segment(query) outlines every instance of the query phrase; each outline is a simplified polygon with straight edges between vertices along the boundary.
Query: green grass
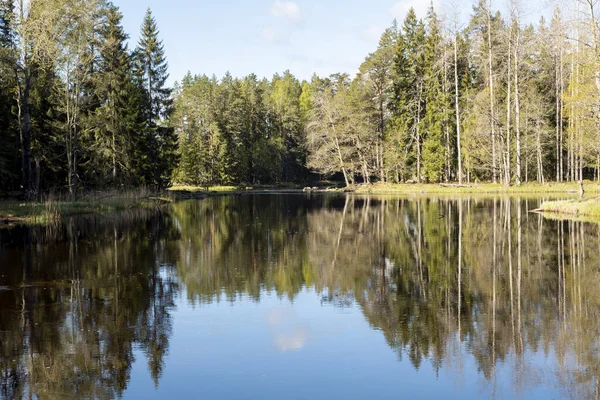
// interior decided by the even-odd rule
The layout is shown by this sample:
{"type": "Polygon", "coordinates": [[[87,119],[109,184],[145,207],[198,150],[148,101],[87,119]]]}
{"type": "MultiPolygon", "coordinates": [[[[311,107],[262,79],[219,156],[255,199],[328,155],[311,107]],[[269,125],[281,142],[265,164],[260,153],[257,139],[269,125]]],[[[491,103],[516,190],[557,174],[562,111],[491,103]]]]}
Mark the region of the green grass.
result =
{"type": "MultiPolygon", "coordinates": [[[[289,184],[287,185],[262,185],[250,187],[222,186],[201,187],[180,185],[170,188],[164,197],[155,196],[146,190],[100,192],[83,194],[77,201],[69,201],[67,197],[49,196],[43,201],[31,202],[10,200],[0,201],[0,223],[14,223],[41,224],[59,220],[64,217],[86,214],[112,213],[137,208],[150,208],[160,206],[178,199],[176,192],[187,192],[204,195],[224,195],[257,191],[302,190],[305,185],[289,184]]],[[[558,196],[576,195],[578,188],[577,183],[555,183],[543,184],[531,183],[508,187],[498,184],[482,183],[480,184],[466,184],[460,187],[435,184],[390,184],[356,185],[352,187],[337,189],[341,191],[350,191],[358,194],[391,195],[437,194],[446,195],[508,195],[512,194],[536,196],[554,194],[558,196]]],[[[563,215],[596,217],[600,218],[600,199],[577,201],[572,200],[544,203],[539,211],[563,215]]],[[[583,183],[587,196],[593,196],[598,193],[599,185],[590,181],[583,183]]],[[[330,182],[321,182],[317,185],[306,185],[333,188],[334,184],[330,182]]]]}
{"type": "Polygon", "coordinates": [[[197,193],[234,193],[243,189],[233,186],[209,186],[208,189],[204,187],[185,185],[177,185],[170,188],[169,187],[169,191],[183,191],[197,193]]]}
{"type": "MultiPolygon", "coordinates": [[[[508,195],[512,194],[537,196],[553,194],[558,196],[578,194],[578,183],[550,183],[544,184],[528,183],[517,186],[505,186],[501,184],[483,183],[457,185],[429,184],[402,184],[378,183],[370,185],[355,185],[348,187],[340,187],[328,181],[323,184],[315,185],[265,185],[249,187],[223,186],[212,186],[208,188],[195,186],[178,185],[168,189],[173,192],[180,191],[208,195],[231,194],[244,192],[263,191],[274,191],[292,189],[301,190],[306,186],[317,186],[339,191],[360,194],[387,195],[441,194],[446,195],[473,195],[477,194],[498,195],[508,195]]],[[[594,182],[586,181],[584,185],[587,195],[599,192],[600,185],[594,182]]]]}
{"type": "Polygon", "coordinates": [[[237,186],[210,186],[207,188],[202,186],[184,185],[175,185],[169,188],[169,192],[187,192],[200,194],[204,194],[208,196],[212,195],[235,194],[247,192],[268,191],[276,192],[286,190],[301,190],[308,186],[311,187],[336,187],[340,185],[336,182],[324,181],[307,184],[287,183],[268,185],[251,185],[247,186],[243,185],[237,186]]]}
{"type": "MultiPolygon", "coordinates": [[[[545,184],[533,183],[528,183],[517,186],[506,186],[499,184],[486,183],[468,184],[464,184],[460,187],[456,186],[447,186],[439,184],[387,184],[359,185],[349,188],[349,190],[355,193],[374,194],[541,194],[577,194],[578,190],[577,183],[549,183],[545,184]]],[[[599,184],[585,181],[584,188],[589,193],[598,193],[599,184]]]]}
{"type": "Polygon", "coordinates": [[[571,220],[571,217],[580,217],[586,219],[595,219],[600,218],[600,198],[590,198],[579,200],[548,201],[543,203],[537,211],[559,218],[567,217],[571,220]]]}

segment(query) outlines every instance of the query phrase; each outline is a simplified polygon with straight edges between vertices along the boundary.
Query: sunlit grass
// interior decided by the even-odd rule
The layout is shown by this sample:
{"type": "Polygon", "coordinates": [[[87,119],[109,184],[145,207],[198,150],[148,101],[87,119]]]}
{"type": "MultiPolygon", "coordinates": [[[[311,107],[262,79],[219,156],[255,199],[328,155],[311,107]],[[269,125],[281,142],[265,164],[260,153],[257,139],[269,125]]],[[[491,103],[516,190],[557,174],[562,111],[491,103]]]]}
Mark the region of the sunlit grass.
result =
{"type": "Polygon", "coordinates": [[[555,214],[561,216],[587,217],[600,218],[600,198],[587,198],[589,199],[577,200],[551,201],[544,202],[538,210],[545,213],[555,214]]]}
{"type": "Polygon", "coordinates": [[[0,201],[0,222],[36,224],[43,224],[58,221],[64,217],[87,214],[112,213],[137,208],[147,208],[156,207],[173,201],[167,197],[153,196],[151,192],[145,189],[102,192],[92,192],[82,195],[80,199],[73,201],[68,200],[68,196],[47,195],[42,201],[24,201],[8,200],[0,201]]]}
{"type": "MultiPolygon", "coordinates": [[[[579,191],[577,183],[548,183],[544,184],[534,183],[525,183],[519,186],[512,185],[506,186],[501,184],[485,183],[463,184],[462,186],[454,185],[430,184],[402,184],[379,183],[371,185],[358,185],[350,189],[356,193],[381,194],[514,194],[547,194],[551,193],[570,194],[575,194],[579,191]]],[[[583,184],[588,195],[598,193],[599,186],[597,183],[588,181],[583,184]]]]}
{"type": "MultiPolygon", "coordinates": [[[[0,222],[37,223],[41,224],[59,220],[64,217],[85,214],[117,212],[130,209],[156,207],[174,201],[177,197],[174,192],[187,192],[204,195],[223,195],[256,191],[271,191],[275,193],[279,190],[292,189],[302,190],[303,185],[287,184],[288,185],[226,186],[216,186],[202,187],[186,185],[172,186],[167,193],[161,196],[154,195],[149,189],[119,190],[86,193],[81,195],[76,201],[71,201],[67,195],[47,195],[40,201],[22,201],[10,200],[0,201],[0,222]]],[[[417,194],[450,195],[466,195],[487,194],[494,195],[513,194],[537,196],[554,194],[558,196],[578,194],[578,185],[574,183],[549,183],[545,184],[529,183],[518,186],[506,186],[499,184],[484,183],[457,185],[423,184],[377,184],[370,185],[358,185],[348,188],[340,188],[339,191],[351,191],[358,194],[389,195],[412,195],[417,194]]],[[[582,201],[544,202],[541,211],[559,214],[600,217],[600,200],[595,199],[582,201]]],[[[596,196],[600,187],[596,182],[585,181],[586,197],[596,196]]],[[[332,182],[324,182],[320,187],[336,187],[332,182]]]]}
{"type": "MultiPolygon", "coordinates": [[[[190,193],[220,194],[235,193],[257,191],[271,191],[295,189],[302,190],[306,185],[294,183],[282,183],[280,184],[275,184],[267,185],[263,184],[257,185],[249,185],[231,186],[227,185],[219,186],[208,186],[210,187],[187,185],[175,185],[168,189],[171,192],[192,192],[190,193]]],[[[319,186],[333,186],[331,182],[324,181],[319,183],[319,186]]]]}
{"type": "Polygon", "coordinates": [[[170,188],[169,191],[179,191],[196,192],[200,192],[204,193],[207,192],[220,193],[235,192],[241,190],[241,188],[234,186],[213,186],[205,187],[186,185],[175,185],[170,188]]]}

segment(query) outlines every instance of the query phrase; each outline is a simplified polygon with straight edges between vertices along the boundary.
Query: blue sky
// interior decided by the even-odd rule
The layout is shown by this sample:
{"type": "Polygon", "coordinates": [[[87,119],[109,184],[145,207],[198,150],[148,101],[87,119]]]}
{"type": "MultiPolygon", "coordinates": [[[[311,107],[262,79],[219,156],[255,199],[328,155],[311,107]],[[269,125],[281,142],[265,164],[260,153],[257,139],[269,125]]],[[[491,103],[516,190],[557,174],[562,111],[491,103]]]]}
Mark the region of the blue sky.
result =
{"type": "MultiPolygon", "coordinates": [[[[170,69],[170,83],[181,79],[188,70],[195,74],[215,75],[220,78],[228,71],[239,77],[254,73],[261,77],[271,77],[274,73],[289,70],[300,79],[310,79],[313,73],[323,76],[336,72],[355,73],[366,56],[376,48],[379,36],[395,17],[402,22],[408,9],[413,6],[419,15],[423,17],[431,0],[172,0],[112,0],[124,13],[124,25],[131,38],[131,48],[137,43],[139,30],[146,8],[151,8],[157,21],[165,47],[170,69]]],[[[467,18],[473,3],[468,0],[454,0],[463,20],[467,18]]],[[[528,12],[529,16],[534,19],[551,8],[547,0],[536,0],[535,3],[544,2],[542,6],[528,12]]],[[[451,3],[443,5],[441,0],[433,0],[437,10],[452,9],[451,3]]],[[[509,0],[493,0],[495,6],[503,8],[509,0]]],[[[526,4],[531,4],[531,0],[520,0],[526,4]]]]}

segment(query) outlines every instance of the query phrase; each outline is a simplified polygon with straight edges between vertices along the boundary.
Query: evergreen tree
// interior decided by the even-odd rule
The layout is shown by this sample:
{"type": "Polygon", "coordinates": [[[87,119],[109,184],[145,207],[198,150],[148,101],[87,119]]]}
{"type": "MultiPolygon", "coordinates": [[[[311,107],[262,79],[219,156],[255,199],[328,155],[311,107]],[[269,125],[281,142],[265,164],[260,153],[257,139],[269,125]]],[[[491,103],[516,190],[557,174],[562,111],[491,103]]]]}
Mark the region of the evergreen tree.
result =
{"type": "Polygon", "coordinates": [[[397,43],[394,61],[394,103],[393,107],[395,128],[401,132],[403,144],[410,153],[405,159],[405,166],[414,165],[413,175],[420,183],[421,175],[422,124],[424,112],[424,86],[425,54],[424,50],[425,44],[425,28],[423,22],[418,20],[415,11],[411,8],[408,13],[403,24],[402,33],[397,43]]]}
{"type": "Polygon", "coordinates": [[[152,183],[160,188],[165,186],[171,181],[171,175],[176,163],[176,152],[177,142],[174,130],[163,123],[170,117],[172,104],[171,89],[165,86],[168,78],[168,66],[165,56],[163,43],[158,37],[159,33],[156,22],[149,8],[142,23],[141,36],[135,52],[137,84],[145,91],[145,99],[146,103],[143,114],[146,122],[146,128],[149,133],[146,138],[152,141],[145,146],[148,151],[147,155],[151,171],[149,175],[152,183]]]}
{"type": "Polygon", "coordinates": [[[424,129],[426,133],[423,148],[423,160],[424,174],[430,182],[440,182],[444,175],[445,160],[444,156],[444,127],[449,123],[448,112],[451,108],[448,92],[443,90],[444,84],[444,54],[442,46],[444,46],[439,21],[432,5],[427,14],[428,29],[425,47],[425,62],[426,66],[424,82],[425,87],[426,109],[424,120],[424,129]]]}
{"type": "Polygon", "coordinates": [[[13,23],[14,25],[14,0],[0,0],[0,47],[6,49],[10,49],[14,44],[15,33],[13,23]]]}
{"type": "Polygon", "coordinates": [[[18,160],[19,154],[17,132],[13,110],[15,104],[13,95],[15,86],[13,69],[15,65],[14,40],[14,5],[12,0],[0,0],[0,141],[3,145],[0,148],[0,187],[8,189],[15,186],[18,170],[15,168],[18,164],[18,160]]]}
{"type": "Polygon", "coordinates": [[[129,102],[129,96],[132,91],[132,77],[130,73],[130,61],[126,42],[128,38],[122,27],[122,16],[117,7],[111,4],[106,11],[106,22],[101,32],[103,45],[100,53],[101,59],[95,82],[95,93],[103,102],[96,112],[95,134],[98,151],[96,162],[104,161],[113,182],[118,182],[118,173],[131,172],[131,163],[126,150],[131,149],[131,135],[129,130],[133,127],[128,126],[129,102]]]}
{"type": "Polygon", "coordinates": [[[372,107],[369,113],[373,121],[375,127],[376,135],[374,139],[373,145],[375,168],[374,172],[382,183],[386,180],[386,170],[384,152],[384,146],[385,134],[390,116],[390,109],[393,93],[393,71],[394,53],[398,39],[398,29],[396,21],[394,19],[392,26],[386,29],[380,38],[379,45],[376,51],[368,56],[360,68],[361,79],[365,81],[366,96],[371,99],[372,107]]]}
{"type": "Polygon", "coordinates": [[[303,176],[303,170],[305,163],[305,155],[302,150],[304,141],[301,123],[300,98],[302,91],[299,81],[287,70],[282,77],[276,75],[269,85],[269,95],[267,99],[269,116],[268,130],[273,132],[268,136],[272,146],[281,150],[281,172],[276,180],[288,182],[297,180],[303,176]]]}
{"type": "Polygon", "coordinates": [[[157,124],[162,120],[166,119],[170,115],[171,103],[171,89],[166,86],[166,82],[169,76],[168,71],[168,64],[165,57],[164,47],[162,42],[158,37],[159,33],[156,21],[150,9],[148,9],[144,18],[142,26],[140,39],[135,54],[137,58],[139,71],[143,82],[141,82],[147,93],[148,98],[147,113],[148,125],[157,124]]]}
{"type": "Polygon", "coordinates": [[[177,91],[175,97],[175,111],[170,121],[178,134],[179,156],[179,163],[175,174],[177,182],[207,187],[211,185],[224,183],[225,177],[225,144],[217,123],[212,105],[215,95],[217,82],[205,76],[193,77],[188,73],[184,78],[181,86],[177,91]]]}

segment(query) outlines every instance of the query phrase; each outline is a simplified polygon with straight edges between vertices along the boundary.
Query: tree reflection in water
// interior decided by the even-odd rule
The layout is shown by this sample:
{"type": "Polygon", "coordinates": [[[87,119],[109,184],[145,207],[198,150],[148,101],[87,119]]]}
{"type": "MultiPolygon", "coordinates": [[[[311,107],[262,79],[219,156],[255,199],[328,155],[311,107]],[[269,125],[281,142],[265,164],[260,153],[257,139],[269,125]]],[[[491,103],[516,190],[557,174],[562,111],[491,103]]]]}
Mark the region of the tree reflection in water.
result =
{"type": "Polygon", "coordinates": [[[135,347],[144,351],[153,381],[158,386],[169,346],[175,300],[182,293],[190,304],[247,301],[259,302],[267,292],[293,300],[302,291],[315,288],[321,301],[340,307],[359,307],[372,327],[380,331],[400,360],[408,359],[417,370],[428,359],[436,369],[449,369],[460,375],[469,356],[494,395],[499,364],[511,367],[514,387],[524,389],[529,385],[544,385],[547,375],[558,381],[568,397],[598,398],[600,315],[600,229],[596,224],[547,220],[529,212],[539,201],[514,198],[424,198],[405,199],[346,196],[283,195],[228,197],[177,203],[164,212],[135,211],[118,217],[72,220],[55,227],[20,228],[0,231],[3,246],[0,250],[0,365],[1,397],[20,398],[34,394],[41,398],[59,398],[74,392],[77,398],[114,398],[123,394],[129,382],[135,347]],[[540,370],[530,361],[532,354],[552,355],[558,362],[553,370],[540,370]]]}

